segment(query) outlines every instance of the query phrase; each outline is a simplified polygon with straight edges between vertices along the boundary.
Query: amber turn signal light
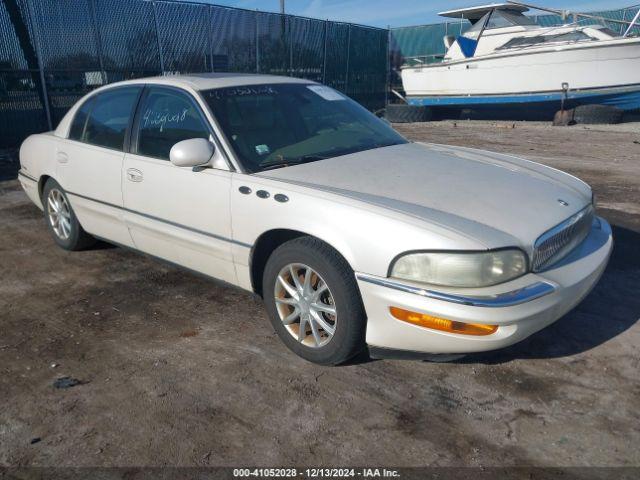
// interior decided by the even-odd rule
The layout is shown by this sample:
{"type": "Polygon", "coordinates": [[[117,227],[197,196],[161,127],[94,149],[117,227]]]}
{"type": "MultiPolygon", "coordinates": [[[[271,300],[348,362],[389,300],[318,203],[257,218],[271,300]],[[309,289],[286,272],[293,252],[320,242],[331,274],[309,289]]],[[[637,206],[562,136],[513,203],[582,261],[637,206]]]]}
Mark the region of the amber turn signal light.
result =
{"type": "Polygon", "coordinates": [[[396,318],[402,321],[423,327],[452,333],[477,336],[484,336],[492,334],[497,331],[498,325],[493,325],[466,323],[455,321],[420,313],[410,311],[394,307],[390,307],[391,314],[396,318]]]}

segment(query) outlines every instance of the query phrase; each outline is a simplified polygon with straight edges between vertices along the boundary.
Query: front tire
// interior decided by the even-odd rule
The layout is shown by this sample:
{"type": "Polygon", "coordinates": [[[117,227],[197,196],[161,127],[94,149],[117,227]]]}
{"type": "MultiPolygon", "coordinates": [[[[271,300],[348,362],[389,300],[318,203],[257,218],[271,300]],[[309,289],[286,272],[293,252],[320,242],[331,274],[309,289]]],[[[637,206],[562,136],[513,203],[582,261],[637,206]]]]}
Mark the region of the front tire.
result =
{"type": "Polygon", "coordinates": [[[42,202],[44,209],[44,215],[47,227],[51,233],[54,240],[61,248],[71,251],[76,251],[85,249],[95,244],[96,240],[83,230],[72,208],[64,189],[54,179],[49,179],[45,184],[42,195],[42,202]]]}
{"type": "Polygon", "coordinates": [[[365,346],[366,316],[352,269],[340,254],[324,242],[311,237],[300,237],[287,242],[276,249],[267,261],[263,277],[263,296],[270,319],[277,334],[289,349],[306,360],[323,365],[336,365],[346,361],[362,351],[365,346]]]}

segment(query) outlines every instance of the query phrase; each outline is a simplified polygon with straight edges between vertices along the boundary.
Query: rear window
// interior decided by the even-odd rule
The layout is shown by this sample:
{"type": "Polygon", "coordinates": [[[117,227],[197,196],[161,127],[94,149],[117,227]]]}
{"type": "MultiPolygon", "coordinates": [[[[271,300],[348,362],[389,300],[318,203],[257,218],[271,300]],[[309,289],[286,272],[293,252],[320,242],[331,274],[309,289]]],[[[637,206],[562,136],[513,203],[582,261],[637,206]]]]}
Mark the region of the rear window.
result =
{"type": "Polygon", "coordinates": [[[82,106],[78,109],[71,126],[69,134],[69,138],[73,140],[81,141],[89,114],[93,102],[93,98],[91,98],[84,102],[82,106]]]}
{"type": "Polygon", "coordinates": [[[111,149],[122,150],[124,146],[125,135],[130,121],[137,98],[141,89],[140,87],[127,87],[107,91],[98,95],[93,99],[91,108],[81,140],[86,143],[111,149]]]}

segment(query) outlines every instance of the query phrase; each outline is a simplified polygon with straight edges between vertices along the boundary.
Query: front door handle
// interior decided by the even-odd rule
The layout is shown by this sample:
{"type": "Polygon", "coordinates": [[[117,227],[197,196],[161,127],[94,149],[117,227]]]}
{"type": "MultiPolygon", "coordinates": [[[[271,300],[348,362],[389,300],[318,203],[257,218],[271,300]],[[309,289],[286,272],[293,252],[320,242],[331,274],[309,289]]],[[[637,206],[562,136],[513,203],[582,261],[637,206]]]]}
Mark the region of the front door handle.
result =
{"type": "Polygon", "coordinates": [[[129,180],[133,182],[141,182],[143,179],[143,175],[141,171],[137,169],[131,168],[126,171],[128,181],[129,180]]]}
{"type": "Polygon", "coordinates": [[[65,152],[59,151],[58,151],[56,156],[58,163],[60,163],[64,164],[68,162],[68,156],[65,152]]]}

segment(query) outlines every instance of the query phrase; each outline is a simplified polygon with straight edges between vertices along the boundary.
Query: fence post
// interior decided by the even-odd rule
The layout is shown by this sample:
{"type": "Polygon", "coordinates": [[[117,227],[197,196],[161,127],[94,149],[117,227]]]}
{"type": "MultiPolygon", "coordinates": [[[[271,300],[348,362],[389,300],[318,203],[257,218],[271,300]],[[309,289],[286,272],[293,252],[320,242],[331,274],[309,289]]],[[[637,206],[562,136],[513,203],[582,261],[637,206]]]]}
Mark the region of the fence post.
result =
{"type": "Polygon", "coordinates": [[[292,76],[293,70],[293,35],[291,34],[291,30],[289,17],[285,17],[284,20],[285,29],[285,33],[289,38],[289,64],[288,75],[292,76]]]}
{"type": "Polygon", "coordinates": [[[99,31],[99,26],[97,20],[97,9],[96,0],[91,0],[89,4],[91,11],[91,19],[93,24],[94,36],[96,44],[96,47],[103,84],[108,83],[106,71],[104,67],[104,63],[102,46],[99,31]]]}
{"type": "Polygon", "coordinates": [[[327,40],[328,32],[328,20],[325,20],[324,25],[324,31],[323,54],[323,68],[322,83],[326,85],[326,78],[327,58],[327,44],[328,38],[327,40]]]}
{"type": "Polygon", "coordinates": [[[391,86],[391,28],[389,24],[387,27],[387,57],[385,91],[385,109],[387,105],[389,100],[389,93],[391,86]]]}
{"type": "Polygon", "coordinates": [[[208,37],[209,47],[210,69],[211,72],[214,72],[214,65],[213,58],[214,60],[213,45],[213,27],[214,29],[213,20],[214,17],[213,12],[214,7],[209,5],[208,10],[209,14],[208,25],[208,29],[209,33],[208,37]]]}
{"type": "Polygon", "coordinates": [[[42,52],[40,47],[40,43],[38,23],[32,9],[31,1],[28,1],[27,4],[30,20],[34,34],[34,46],[36,53],[43,96],[43,106],[45,110],[49,130],[53,130],[53,125],[49,102],[50,102],[48,95],[44,70],[44,66],[42,58],[42,52]]]}
{"type": "Polygon", "coordinates": [[[256,10],[255,13],[255,25],[256,47],[256,73],[260,73],[260,62],[259,35],[259,23],[258,19],[260,11],[256,10]]]}
{"type": "Polygon", "coordinates": [[[152,2],[152,5],[154,21],[158,46],[159,57],[160,61],[160,66],[163,76],[165,73],[164,57],[159,25],[156,9],[156,2],[152,2]]]}
{"type": "Polygon", "coordinates": [[[348,27],[348,32],[347,53],[346,71],[345,78],[345,91],[344,93],[348,95],[349,79],[350,56],[351,32],[351,25],[349,22],[348,27]]]}

